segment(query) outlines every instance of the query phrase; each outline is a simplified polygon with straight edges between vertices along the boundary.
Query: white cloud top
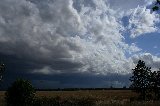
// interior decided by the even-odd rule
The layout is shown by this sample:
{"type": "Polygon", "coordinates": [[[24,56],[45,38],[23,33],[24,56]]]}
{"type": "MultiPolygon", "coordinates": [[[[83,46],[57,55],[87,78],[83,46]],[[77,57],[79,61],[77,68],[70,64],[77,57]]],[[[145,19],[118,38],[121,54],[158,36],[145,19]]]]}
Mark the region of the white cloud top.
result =
{"type": "Polygon", "coordinates": [[[134,9],[129,20],[129,29],[131,29],[131,37],[134,38],[139,36],[143,34],[154,32],[158,31],[158,28],[156,27],[156,23],[160,22],[159,21],[159,15],[155,14],[156,13],[151,13],[151,9],[146,9],[146,7],[136,7],[138,8],[134,9]]]}

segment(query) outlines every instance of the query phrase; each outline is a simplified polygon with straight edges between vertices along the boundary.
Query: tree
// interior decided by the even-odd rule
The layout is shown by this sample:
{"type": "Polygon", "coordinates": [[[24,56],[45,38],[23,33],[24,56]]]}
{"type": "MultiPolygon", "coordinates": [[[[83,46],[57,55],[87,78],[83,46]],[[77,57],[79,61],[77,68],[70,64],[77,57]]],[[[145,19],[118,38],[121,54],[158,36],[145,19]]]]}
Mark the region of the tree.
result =
{"type": "Polygon", "coordinates": [[[148,90],[150,87],[150,79],[149,79],[150,77],[151,69],[150,67],[146,67],[145,62],[141,60],[139,60],[138,63],[134,69],[132,69],[133,71],[133,76],[130,77],[130,79],[131,83],[132,83],[130,87],[134,90],[132,91],[134,91],[140,94],[141,99],[145,100],[146,98],[147,92],[148,94],[148,90]]]}
{"type": "Polygon", "coordinates": [[[160,99],[160,71],[155,71],[151,73],[150,82],[151,90],[149,91],[154,92],[155,99],[160,99]]]}
{"type": "Polygon", "coordinates": [[[5,98],[8,106],[30,106],[33,101],[35,94],[35,90],[31,84],[28,80],[19,79],[17,80],[13,83],[11,87],[9,87],[5,95],[5,98]]]}
{"type": "Polygon", "coordinates": [[[160,69],[158,72],[157,70],[156,78],[155,82],[156,80],[156,87],[157,85],[156,89],[157,88],[155,92],[157,99],[160,99],[160,69]]]}
{"type": "Polygon", "coordinates": [[[5,66],[2,62],[0,65],[0,81],[1,81],[3,77],[2,76],[3,73],[5,69],[5,66]]]}
{"type": "Polygon", "coordinates": [[[155,4],[152,8],[153,11],[155,11],[159,10],[160,2],[160,0],[156,0],[155,4]]]}

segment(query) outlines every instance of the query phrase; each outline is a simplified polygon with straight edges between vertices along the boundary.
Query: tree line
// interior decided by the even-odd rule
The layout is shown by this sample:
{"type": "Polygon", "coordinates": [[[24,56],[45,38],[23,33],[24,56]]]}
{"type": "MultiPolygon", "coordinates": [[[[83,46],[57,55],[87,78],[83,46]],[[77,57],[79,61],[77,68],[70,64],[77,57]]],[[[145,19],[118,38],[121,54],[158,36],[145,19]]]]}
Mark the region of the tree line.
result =
{"type": "Polygon", "coordinates": [[[2,62],[0,65],[0,81],[1,81],[3,77],[2,76],[2,75],[5,70],[5,66],[2,62]]]}

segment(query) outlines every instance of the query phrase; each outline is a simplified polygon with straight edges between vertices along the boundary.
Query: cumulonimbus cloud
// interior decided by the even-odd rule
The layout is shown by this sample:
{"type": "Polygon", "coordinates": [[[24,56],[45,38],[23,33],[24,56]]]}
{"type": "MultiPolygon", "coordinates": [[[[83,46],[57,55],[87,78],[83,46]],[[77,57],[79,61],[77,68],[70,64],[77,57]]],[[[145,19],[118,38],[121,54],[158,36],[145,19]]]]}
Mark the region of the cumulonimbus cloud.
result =
{"type": "MultiPolygon", "coordinates": [[[[114,10],[114,8],[111,8],[109,0],[79,0],[45,0],[47,1],[39,0],[1,0],[0,5],[0,43],[1,47],[0,52],[2,54],[15,56],[16,57],[27,62],[36,64],[33,70],[30,71],[33,73],[51,74],[62,73],[85,73],[102,74],[115,73],[124,74],[129,73],[131,68],[134,64],[132,59],[126,56],[127,53],[131,54],[140,51],[141,49],[137,47],[134,43],[130,45],[124,42],[124,38],[125,39],[121,32],[125,29],[122,23],[122,18],[124,14],[124,11],[114,10]]],[[[134,17],[130,20],[130,24],[135,24],[133,20],[138,19],[134,17]]],[[[152,21],[149,23],[147,28],[152,27],[152,21]]],[[[152,15],[145,11],[146,14],[152,15]]]]}

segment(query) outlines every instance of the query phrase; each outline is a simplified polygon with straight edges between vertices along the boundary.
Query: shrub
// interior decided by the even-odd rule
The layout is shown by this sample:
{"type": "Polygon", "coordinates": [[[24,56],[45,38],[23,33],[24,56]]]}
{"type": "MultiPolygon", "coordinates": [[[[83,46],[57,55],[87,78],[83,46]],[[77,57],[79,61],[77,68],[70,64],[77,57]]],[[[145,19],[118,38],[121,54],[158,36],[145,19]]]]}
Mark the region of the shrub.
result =
{"type": "Polygon", "coordinates": [[[35,90],[31,84],[28,80],[19,79],[15,81],[11,86],[12,87],[9,87],[5,95],[5,98],[8,106],[22,106],[31,105],[31,104],[33,101],[35,94],[35,90]]]}

